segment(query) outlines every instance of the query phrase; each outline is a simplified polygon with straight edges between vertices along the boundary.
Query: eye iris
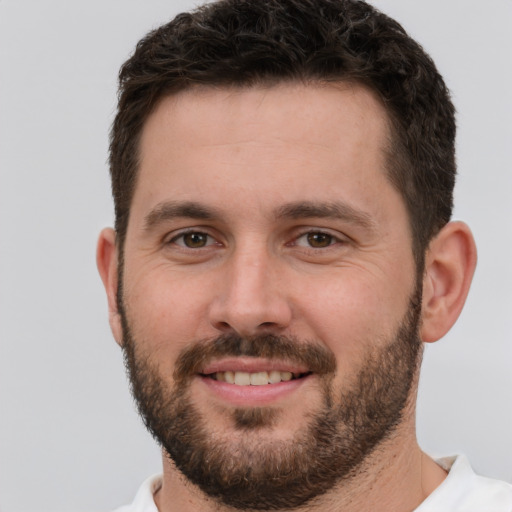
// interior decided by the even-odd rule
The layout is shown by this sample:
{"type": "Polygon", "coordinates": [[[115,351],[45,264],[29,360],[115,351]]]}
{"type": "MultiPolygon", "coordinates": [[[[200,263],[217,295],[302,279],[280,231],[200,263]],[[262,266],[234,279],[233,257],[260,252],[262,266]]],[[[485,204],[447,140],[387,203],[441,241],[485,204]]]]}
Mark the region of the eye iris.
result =
{"type": "Polygon", "coordinates": [[[316,248],[322,248],[331,245],[333,236],[325,233],[310,233],[307,235],[307,239],[310,246],[316,248]]]}
{"type": "Polygon", "coordinates": [[[200,248],[206,246],[207,240],[207,235],[203,233],[188,233],[183,236],[184,243],[187,247],[192,248],[200,248]]]}

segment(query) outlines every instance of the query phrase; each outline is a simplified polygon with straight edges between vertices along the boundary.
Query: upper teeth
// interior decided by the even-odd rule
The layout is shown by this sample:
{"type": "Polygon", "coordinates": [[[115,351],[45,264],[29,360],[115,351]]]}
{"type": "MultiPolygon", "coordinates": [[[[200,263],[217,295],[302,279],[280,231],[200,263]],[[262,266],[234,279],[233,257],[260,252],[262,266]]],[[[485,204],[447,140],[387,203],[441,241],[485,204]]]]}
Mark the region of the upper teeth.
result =
{"type": "Polygon", "coordinates": [[[233,372],[234,371],[217,372],[212,375],[216,380],[243,386],[250,385],[261,385],[274,384],[283,381],[290,381],[293,377],[293,373],[286,371],[276,371],[274,370],[269,372],[265,371],[252,373],[239,371],[233,372]]]}

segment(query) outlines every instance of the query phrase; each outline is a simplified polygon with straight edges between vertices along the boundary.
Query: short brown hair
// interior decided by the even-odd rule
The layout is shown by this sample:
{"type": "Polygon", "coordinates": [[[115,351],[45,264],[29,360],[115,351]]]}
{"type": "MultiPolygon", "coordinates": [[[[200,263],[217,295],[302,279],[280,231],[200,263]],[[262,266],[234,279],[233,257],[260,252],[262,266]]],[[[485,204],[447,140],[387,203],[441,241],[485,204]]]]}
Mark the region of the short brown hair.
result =
{"type": "Polygon", "coordinates": [[[432,60],[398,23],[363,1],[353,0],[222,0],[202,6],[190,13],[182,13],[169,23],[151,32],[139,42],[132,57],[123,64],[119,76],[119,103],[110,138],[110,165],[118,241],[122,252],[137,175],[139,142],[144,123],[161,98],[196,85],[245,87],[289,81],[317,82],[348,81],[365,85],[377,94],[389,115],[392,139],[387,150],[387,170],[390,181],[402,195],[408,210],[413,237],[413,248],[418,266],[422,267],[425,250],[430,240],[451,217],[456,168],[454,142],[456,131],[453,106],[447,89],[432,60]]]}

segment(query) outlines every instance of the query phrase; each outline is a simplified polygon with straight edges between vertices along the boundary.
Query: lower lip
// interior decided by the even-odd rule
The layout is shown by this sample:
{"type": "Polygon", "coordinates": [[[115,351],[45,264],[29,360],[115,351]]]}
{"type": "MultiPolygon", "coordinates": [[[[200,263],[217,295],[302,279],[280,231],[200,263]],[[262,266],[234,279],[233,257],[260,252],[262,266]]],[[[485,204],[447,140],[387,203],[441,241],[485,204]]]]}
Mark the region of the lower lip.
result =
{"type": "Polygon", "coordinates": [[[274,384],[270,384],[257,386],[251,385],[242,386],[215,380],[211,378],[200,376],[200,379],[214,395],[224,401],[236,406],[261,406],[270,404],[291,394],[296,391],[307,381],[313,377],[309,375],[304,377],[274,384]]]}

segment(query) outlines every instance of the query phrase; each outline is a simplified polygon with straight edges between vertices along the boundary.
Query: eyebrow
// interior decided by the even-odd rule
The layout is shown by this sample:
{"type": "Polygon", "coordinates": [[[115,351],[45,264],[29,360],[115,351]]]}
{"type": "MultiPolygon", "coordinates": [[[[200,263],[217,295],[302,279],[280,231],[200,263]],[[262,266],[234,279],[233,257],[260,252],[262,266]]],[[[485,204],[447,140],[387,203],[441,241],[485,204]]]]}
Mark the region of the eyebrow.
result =
{"type": "MultiPolygon", "coordinates": [[[[275,219],[303,219],[312,218],[339,219],[360,226],[365,229],[372,230],[376,228],[376,224],[370,215],[343,202],[319,202],[301,201],[288,203],[277,208],[273,213],[275,219]]],[[[182,202],[178,201],[168,201],[159,204],[145,216],[144,225],[144,230],[149,231],[156,226],[164,222],[178,218],[187,218],[201,220],[215,220],[222,217],[221,211],[197,202],[189,201],[182,202]]]]}
{"type": "Polygon", "coordinates": [[[365,229],[370,230],[376,229],[376,224],[373,218],[367,213],[361,210],[355,208],[344,202],[294,202],[286,204],[278,208],[275,213],[276,218],[298,219],[313,218],[338,219],[357,225],[365,229]]]}
{"type": "Polygon", "coordinates": [[[212,220],[220,217],[220,212],[217,210],[192,201],[183,202],[173,201],[169,201],[159,204],[146,215],[144,221],[144,230],[149,231],[156,226],[164,222],[178,218],[188,218],[202,220],[212,220]]]}

